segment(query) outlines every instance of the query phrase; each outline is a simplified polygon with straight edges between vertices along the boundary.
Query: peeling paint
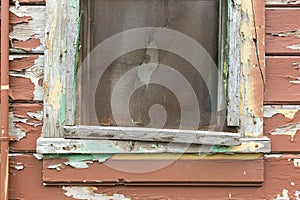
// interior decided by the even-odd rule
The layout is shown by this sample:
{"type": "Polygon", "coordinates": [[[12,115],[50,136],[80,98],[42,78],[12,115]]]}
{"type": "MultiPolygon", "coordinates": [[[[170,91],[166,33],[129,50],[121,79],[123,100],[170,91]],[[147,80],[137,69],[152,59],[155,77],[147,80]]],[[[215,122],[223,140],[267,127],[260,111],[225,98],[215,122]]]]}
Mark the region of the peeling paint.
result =
{"type": "Polygon", "coordinates": [[[300,167],[300,159],[294,159],[293,162],[295,167],[300,167]]]}
{"type": "Polygon", "coordinates": [[[48,103],[56,110],[59,110],[61,105],[60,104],[61,97],[62,91],[62,84],[59,79],[60,78],[57,78],[54,84],[52,89],[49,93],[48,103]]]}
{"type": "Polygon", "coordinates": [[[300,130],[300,123],[294,123],[296,124],[291,124],[281,127],[277,128],[269,134],[274,135],[290,135],[291,137],[291,141],[294,141],[296,136],[297,131],[300,130]]]}
{"type": "Polygon", "coordinates": [[[298,105],[281,105],[277,106],[264,106],[264,117],[266,118],[270,118],[277,114],[283,114],[285,118],[293,119],[294,118],[296,113],[300,110],[300,106],[298,105]]]}
{"type": "Polygon", "coordinates": [[[43,158],[43,154],[39,154],[35,153],[32,155],[38,160],[42,160],[43,158]]]}
{"type": "Polygon", "coordinates": [[[300,44],[295,44],[293,45],[292,45],[285,47],[293,50],[300,50],[300,44]]]}
{"type": "Polygon", "coordinates": [[[283,189],[282,192],[282,194],[279,194],[276,199],[275,197],[273,200],[290,200],[289,196],[288,195],[288,190],[287,189],[283,189]]]}
{"type": "Polygon", "coordinates": [[[57,171],[61,171],[62,164],[58,164],[54,165],[50,165],[46,168],[51,169],[56,169],[57,171]]]}
{"type": "Polygon", "coordinates": [[[296,200],[300,200],[300,191],[298,190],[296,190],[294,194],[294,195],[296,198],[296,200]]]}
{"type": "Polygon", "coordinates": [[[76,186],[72,186],[70,187],[62,187],[63,190],[67,192],[63,193],[68,197],[71,197],[75,199],[84,200],[130,200],[130,198],[126,198],[124,195],[120,194],[113,194],[112,196],[105,194],[100,194],[95,192],[98,190],[97,187],[84,187],[76,186]]]}
{"type": "Polygon", "coordinates": [[[57,166],[59,167],[59,170],[58,171],[60,171],[62,166],[64,165],[79,169],[89,168],[89,165],[87,164],[93,164],[95,160],[96,161],[99,163],[102,163],[109,159],[114,155],[110,154],[102,154],[92,155],[74,154],[71,154],[67,155],[47,155],[46,158],[51,159],[66,159],[69,161],[58,164],[58,165],[51,165],[49,169],[55,169],[57,170],[57,166]]]}
{"type": "Polygon", "coordinates": [[[291,30],[293,31],[288,31],[275,33],[271,33],[272,36],[276,36],[283,37],[293,36],[300,37],[300,30],[291,30]]]}
{"type": "Polygon", "coordinates": [[[24,169],[25,168],[24,165],[23,165],[19,163],[15,166],[14,167],[15,169],[19,171],[24,169]]]}

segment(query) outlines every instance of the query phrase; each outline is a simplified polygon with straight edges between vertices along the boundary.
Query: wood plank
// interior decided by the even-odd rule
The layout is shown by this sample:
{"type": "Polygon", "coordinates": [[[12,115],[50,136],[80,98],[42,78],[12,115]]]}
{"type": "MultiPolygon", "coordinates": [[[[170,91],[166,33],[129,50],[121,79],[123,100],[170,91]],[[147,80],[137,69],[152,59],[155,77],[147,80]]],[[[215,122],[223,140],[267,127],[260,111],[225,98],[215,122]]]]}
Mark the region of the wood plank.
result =
{"type": "Polygon", "coordinates": [[[25,5],[17,8],[14,6],[10,6],[10,21],[11,27],[10,38],[11,42],[10,51],[12,53],[25,53],[29,52],[36,53],[43,53],[44,48],[43,47],[44,39],[45,15],[45,6],[29,6],[25,5]]]}
{"type": "Polygon", "coordinates": [[[10,55],[10,89],[9,94],[11,99],[15,101],[19,100],[26,101],[42,101],[44,94],[43,87],[42,82],[43,84],[44,64],[44,56],[40,55],[10,55]]]}
{"type": "MultiPolygon", "coordinates": [[[[125,197],[134,200],[165,199],[189,199],[193,200],[200,199],[216,199],[220,200],[233,199],[254,199],[258,200],[269,199],[292,199],[299,198],[299,191],[297,186],[300,182],[299,169],[299,155],[273,155],[265,157],[265,170],[264,182],[261,187],[224,187],[172,186],[164,186],[164,187],[152,185],[140,186],[124,186],[117,184],[113,186],[105,187],[100,186],[96,187],[90,184],[86,183],[82,179],[82,182],[72,186],[67,186],[67,184],[63,187],[60,185],[49,187],[43,185],[42,174],[42,161],[37,159],[32,155],[11,155],[10,159],[9,188],[9,195],[10,199],[21,199],[68,200],[75,198],[92,198],[96,195],[114,196],[115,195],[120,199],[125,200],[125,197]],[[25,167],[21,170],[18,170],[14,167],[22,165],[25,167]],[[119,197],[123,194],[123,198],[119,197]]],[[[61,172],[54,170],[53,173],[56,177],[59,177],[61,172]]],[[[77,168],[74,173],[71,173],[71,176],[79,176],[77,168]]],[[[84,173],[90,176],[87,168],[84,173]]],[[[94,175],[100,175],[99,170],[94,175]]],[[[214,170],[214,164],[210,167],[214,170]]],[[[229,169],[228,172],[233,171],[229,169]]]]}
{"type": "Polygon", "coordinates": [[[83,169],[76,168],[62,164],[69,161],[65,159],[53,159],[51,158],[43,160],[43,180],[47,185],[58,184],[80,184],[84,180],[89,184],[105,186],[111,186],[116,184],[128,186],[159,186],[197,186],[253,186],[261,185],[264,180],[264,159],[251,159],[243,160],[226,158],[228,159],[205,159],[194,156],[190,156],[190,158],[180,158],[174,159],[162,158],[158,159],[152,158],[133,159],[119,158],[111,158],[104,163],[90,162],[87,168],[83,169]],[[59,172],[51,167],[61,165],[59,172]]]}
{"type": "Polygon", "coordinates": [[[217,145],[233,146],[241,144],[238,140],[240,138],[240,134],[220,132],[206,131],[193,130],[159,129],[148,128],[128,127],[120,127],[98,126],[65,126],[66,133],[64,137],[69,138],[92,139],[109,140],[127,140],[140,141],[163,142],[188,143],[198,144],[217,145]]]}
{"type": "Polygon", "coordinates": [[[264,107],[264,135],[270,138],[272,147],[271,152],[300,152],[300,138],[298,137],[300,129],[300,105],[271,105],[264,107]]]}
{"type": "Polygon", "coordinates": [[[240,91],[240,75],[241,71],[240,67],[241,59],[241,54],[240,50],[241,46],[240,42],[241,40],[240,35],[241,13],[240,15],[241,10],[240,6],[237,2],[233,1],[228,1],[229,12],[228,15],[228,25],[227,29],[229,30],[228,39],[228,45],[229,49],[227,57],[228,57],[228,76],[227,83],[228,81],[227,96],[227,126],[240,126],[240,100],[241,96],[240,91]]]}
{"type": "Polygon", "coordinates": [[[267,68],[266,80],[265,95],[264,100],[265,104],[291,104],[300,102],[300,90],[299,86],[300,82],[300,73],[299,69],[300,65],[300,57],[294,56],[269,56],[266,58],[267,68]]]}
{"type": "Polygon", "coordinates": [[[265,71],[265,4],[264,0],[256,0],[254,1],[240,1],[241,5],[241,11],[242,15],[241,20],[241,25],[240,29],[242,37],[241,50],[241,86],[240,123],[241,121],[240,130],[242,136],[258,137],[263,135],[263,110],[262,112],[264,93],[265,71]]]}
{"type": "Polygon", "coordinates": [[[300,16],[300,8],[267,8],[266,11],[266,54],[282,54],[287,55],[287,54],[291,55],[300,53],[300,46],[299,48],[300,42],[300,24],[298,20],[297,20],[300,16]]]}
{"type": "Polygon", "coordinates": [[[89,140],[54,138],[46,138],[40,137],[37,141],[37,152],[43,154],[68,154],[72,153],[89,154],[105,154],[128,153],[197,153],[262,153],[266,153],[270,152],[270,141],[267,137],[261,138],[246,138],[240,139],[242,145],[234,146],[227,146],[229,147],[214,145],[211,146],[207,145],[203,145],[170,143],[152,142],[144,142],[124,141],[102,140],[89,140]]]}
{"type": "MultiPolygon", "coordinates": [[[[67,81],[70,82],[67,77],[73,77],[76,64],[76,45],[78,42],[78,23],[80,23],[79,16],[79,0],[75,0],[66,2],[57,0],[46,0],[46,13],[47,17],[46,26],[46,32],[47,34],[45,52],[45,75],[44,86],[45,90],[44,103],[45,108],[44,116],[43,137],[62,137],[64,132],[63,127],[66,121],[66,114],[70,112],[70,108],[72,104],[68,102],[71,94],[66,92],[68,87],[74,87],[75,83],[67,86],[67,81]]],[[[71,91],[75,92],[75,87],[71,91]]]]}

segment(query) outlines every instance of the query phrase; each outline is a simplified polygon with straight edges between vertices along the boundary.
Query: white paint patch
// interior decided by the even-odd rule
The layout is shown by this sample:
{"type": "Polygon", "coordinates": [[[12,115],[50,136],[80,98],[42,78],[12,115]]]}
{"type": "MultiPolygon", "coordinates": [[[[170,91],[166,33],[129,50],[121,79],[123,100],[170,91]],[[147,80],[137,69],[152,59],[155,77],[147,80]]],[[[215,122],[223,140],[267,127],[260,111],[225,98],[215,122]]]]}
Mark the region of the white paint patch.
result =
{"type": "Polygon", "coordinates": [[[300,167],[300,159],[294,159],[293,162],[295,167],[300,167]]]}
{"type": "Polygon", "coordinates": [[[43,155],[42,154],[38,154],[36,153],[32,155],[35,156],[36,159],[41,160],[43,159],[43,155]]]}
{"type": "Polygon", "coordinates": [[[72,186],[70,187],[62,187],[63,190],[67,192],[63,193],[68,197],[71,197],[75,199],[84,200],[130,200],[130,198],[126,198],[124,195],[120,194],[114,194],[111,196],[104,194],[99,194],[94,192],[98,191],[96,187],[84,187],[76,186],[72,186]]]}
{"type": "Polygon", "coordinates": [[[287,189],[283,189],[281,196],[280,194],[276,196],[278,197],[274,198],[272,199],[274,200],[290,200],[289,196],[288,195],[288,190],[287,189]]]}
{"type": "Polygon", "coordinates": [[[11,136],[15,136],[20,140],[26,137],[26,132],[15,126],[14,123],[19,122],[26,123],[27,121],[27,119],[18,118],[14,117],[13,113],[11,111],[9,114],[9,135],[11,136]]]}
{"type": "Polygon", "coordinates": [[[294,45],[289,46],[285,47],[293,50],[300,50],[300,44],[296,44],[294,45]]]}
{"type": "Polygon", "coordinates": [[[278,105],[274,106],[266,105],[268,106],[264,106],[264,117],[266,118],[270,118],[277,114],[283,114],[285,118],[293,119],[294,118],[296,113],[300,110],[300,106],[298,105],[278,105]]]}
{"type": "Polygon", "coordinates": [[[300,200],[300,191],[298,190],[296,190],[294,194],[294,195],[296,198],[296,200],[300,200]]]}
{"type": "Polygon", "coordinates": [[[36,112],[27,112],[27,115],[32,118],[38,120],[42,121],[43,117],[43,112],[42,111],[38,111],[36,112]]]}
{"type": "MultiPolygon", "coordinates": [[[[85,169],[90,167],[87,165],[87,162],[67,162],[63,164],[68,165],[74,168],[81,169],[85,169]]],[[[94,162],[89,162],[92,163],[94,162]]]]}
{"type": "Polygon", "coordinates": [[[25,168],[24,165],[20,164],[18,166],[17,164],[14,168],[19,171],[19,170],[23,170],[25,168]]]}
{"type": "Polygon", "coordinates": [[[291,141],[294,141],[297,131],[300,130],[300,123],[297,123],[293,124],[289,124],[289,125],[277,128],[269,134],[274,135],[290,135],[291,137],[291,141]]]}
{"type": "Polygon", "coordinates": [[[50,165],[46,168],[51,169],[56,169],[57,171],[61,171],[61,168],[62,164],[58,164],[56,165],[50,165]]]}

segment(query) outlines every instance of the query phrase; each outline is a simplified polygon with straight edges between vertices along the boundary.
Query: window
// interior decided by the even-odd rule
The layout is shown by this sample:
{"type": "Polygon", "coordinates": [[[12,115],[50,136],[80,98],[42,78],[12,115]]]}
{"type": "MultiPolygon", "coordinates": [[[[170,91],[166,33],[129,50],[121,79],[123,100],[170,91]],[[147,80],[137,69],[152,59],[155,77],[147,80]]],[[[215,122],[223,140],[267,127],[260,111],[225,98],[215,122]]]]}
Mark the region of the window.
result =
{"type": "MultiPolygon", "coordinates": [[[[92,0],[88,1],[72,1],[65,3],[47,1],[46,63],[44,87],[45,89],[43,137],[38,140],[37,151],[44,154],[59,153],[141,153],[136,145],[132,145],[132,141],[142,141],[138,144],[152,153],[174,152],[179,153],[197,153],[201,145],[208,146],[203,151],[207,153],[226,152],[259,153],[269,152],[270,148],[268,139],[261,137],[263,121],[262,114],[264,54],[263,47],[263,16],[251,0],[239,4],[235,1],[201,0],[152,0],[148,1],[126,0],[92,0]],[[94,49],[105,40],[121,32],[134,30],[144,27],[164,27],[181,32],[200,43],[212,62],[217,66],[218,77],[208,73],[201,77],[194,70],[188,60],[159,47],[160,43],[153,44],[151,34],[146,36],[146,43],[151,48],[138,48],[124,53],[118,48],[120,55],[108,63],[102,77],[97,74],[98,64],[103,62],[102,54],[93,54],[94,49]],[[137,84],[137,90],[130,91],[138,81],[145,83],[150,81],[149,75],[157,69],[157,65],[142,66],[157,63],[171,66],[182,74],[192,85],[198,104],[190,104],[191,98],[184,96],[185,90],[179,90],[186,105],[198,106],[201,114],[195,130],[179,126],[180,116],[185,113],[189,122],[194,116],[182,111],[173,91],[158,84],[137,84]],[[146,115],[151,106],[161,104],[166,108],[165,113],[155,112],[156,124],[149,128],[151,116],[146,115]],[[219,132],[223,124],[219,116],[226,112],[226,126],[238,131],[237,133],[219,132]],[[119,82],[120,77],[140,65],[133,79],[125,79],[119,82]],[[79,63],[88,62],[88,67],[77,67],[79,63]],[[94,148],[85,148],[82,141],[89,143],[94,148]],[[167,114],[166,123],[161,122],[162,114],[167,114]],[[242,19],[242,12],[247,13],[249,20],[242,19]],[[100,144],[106,144],[113,148],[103,149],[100,144]],[[217,88],[213,94],[207,85],[217,88]],[[168,142],[174,142],[174,148],[168,148],[168,142]],[[116,86],[121,87],[117,90],[124,93],[113,93],[116,86]],[[159,148],[153,147],[153,141],[159,143],[159,148]],[[189,148],[181,143],[193,143],[189,148]],[[123,116],[124,106],[129,113],[123,116]],[[126,104],[119,100],[125,97],[126,104]],[[115,100],[114,104],[110,105],[111,99],[115,100]],[[122,125],[121,129],[113,126],[122,125]],[[225,92],[220,92],[223,87],[225,92]],[[115,117],[119,118],[117,123],[115,117]]],[[[187,52],[197,58],[198,54],[191,50],[187,52]]],[[[175,87],[177,82],[171,79],[170,84],[175,87]]],[[[188,107],[188,111],[193,111],[195,107],[188,107]]],[[[110,53],[110,44],[105,50],[110,53]]],[[[140,41],[138,37],[133,39],[140,41]]],[[[126,50],[126,44],[122,44],[126,50]]]]}

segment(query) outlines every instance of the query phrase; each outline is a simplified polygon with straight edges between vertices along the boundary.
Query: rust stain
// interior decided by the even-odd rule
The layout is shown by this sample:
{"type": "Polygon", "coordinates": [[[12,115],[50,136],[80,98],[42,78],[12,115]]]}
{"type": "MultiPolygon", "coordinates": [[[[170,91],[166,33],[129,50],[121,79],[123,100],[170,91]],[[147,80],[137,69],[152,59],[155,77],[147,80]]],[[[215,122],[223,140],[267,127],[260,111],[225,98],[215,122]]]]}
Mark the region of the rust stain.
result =
{"type": "Polygon", "coordinates": [[[33,100],[34,96],[34,92],[35,86],[29,78],[17,77],[10,77],[10,83],[9,96],[14,100],[33,100]]]}
{"type": "Polygon", "coordinates": [[[13,40],[12,43],[12,47],[14,48],[21,49],[26,51],[30,51],[35,48],[39,47],[41,44],[41,43],[40,39],[34,38],[30,38],[32,39],[29,39],[25,41],[21,41],[13,40]]]}
{"type": "Polygon", "coordinates": [[[36,55],[31,55],[21,58],[16,58],[10,61],[10,70],[16,71],[20,72],[31,67],[35,64],[35,60],[39,57],[36,55]]]}

